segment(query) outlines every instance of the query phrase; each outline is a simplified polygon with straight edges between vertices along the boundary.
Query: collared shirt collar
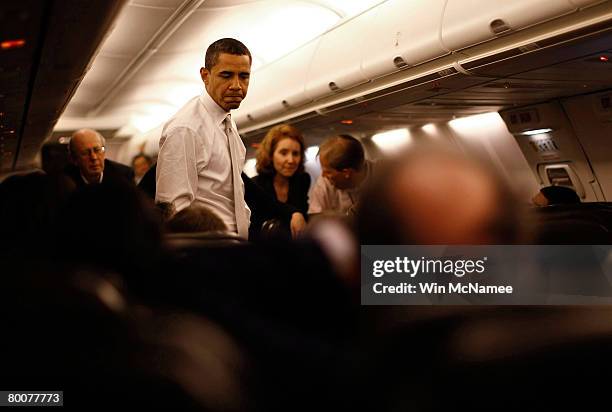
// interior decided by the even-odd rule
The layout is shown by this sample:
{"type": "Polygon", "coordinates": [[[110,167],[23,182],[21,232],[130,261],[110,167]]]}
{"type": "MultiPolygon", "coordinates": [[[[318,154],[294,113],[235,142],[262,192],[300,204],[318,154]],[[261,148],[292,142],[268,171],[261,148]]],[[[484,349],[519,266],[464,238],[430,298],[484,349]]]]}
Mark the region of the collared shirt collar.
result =
{"type": "Polygon", "coordinates": [[[210,115],[217,126],[222,124],[229,113],[224,110],[211,98],[206,89],[205,89],[200,97],[200,101],[204,106],[206,110],[210,115]]]}
{"type": "MultiPolygon", "coordinates": [[[[85,184],[89,185],[90,184],[95,182],[89,182],[83,174],[82,171],[80,174],[82,179],[85,183],[85,184]]],[[[103,173],[102,171],[99,179],[97,183],[102,183],[103,179],[103,173]]]]}

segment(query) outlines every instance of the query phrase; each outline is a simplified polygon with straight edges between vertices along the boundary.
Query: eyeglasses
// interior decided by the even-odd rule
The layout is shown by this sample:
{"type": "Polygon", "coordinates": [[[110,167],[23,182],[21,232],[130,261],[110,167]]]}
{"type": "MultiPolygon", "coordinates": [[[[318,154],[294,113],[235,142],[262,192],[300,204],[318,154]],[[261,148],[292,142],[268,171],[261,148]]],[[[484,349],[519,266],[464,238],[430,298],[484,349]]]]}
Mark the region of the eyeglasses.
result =
{"type": "Polygon", "coordinates": [[[91,156],[92,153],[96,155],[99,155],[105,152],[105,147],[103,146],[96,146],[96,147],[85,149],[77,153],[82,157],[87,157],[91,156]]]}

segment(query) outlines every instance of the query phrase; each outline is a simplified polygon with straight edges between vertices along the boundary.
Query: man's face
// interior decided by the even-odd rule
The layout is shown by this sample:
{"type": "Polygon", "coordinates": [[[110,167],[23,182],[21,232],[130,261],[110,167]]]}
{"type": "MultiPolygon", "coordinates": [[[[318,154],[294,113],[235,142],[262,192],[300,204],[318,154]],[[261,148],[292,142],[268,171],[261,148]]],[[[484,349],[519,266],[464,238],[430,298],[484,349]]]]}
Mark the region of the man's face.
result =
{"type": "Polygon", "coordinates": [[[89,181],[98,181],[104,169],[104,164],[105,156],[104,147],[98,135],[90,131],[84,131],[76,134],[72,137],[71,146],[71,154],[73,163],[77,165],[85,178],[89,181]]]}
{"type": "Polygon", "coordinates": [[[149,170],[150,166],[149,162],[146,158],[141,156],[134,159],[133,163],[133,167],[134,173],[136,177],[142,177],[149,170]]]}
{"type": "Polygon", "coordinates": [[[325,157],[321,156],[320,161],[322,169],[322,176],[328,180],[332,185],[338,189],[343,190],[349,189],[353,187],[352,178],[351,180],[352,171],[349,169],[337,170],[331,167],[328,163],[325,157]]]}
{"type": "Polygon", "coordinates": [[[217,104],[226,111],[238,108],[245,97],[248,89],[250,73],[250,61],[248,55],[235,55],[224,53],[220,53],[216,64],[211,69],[201,68],[200,73],[208,93],[217,104]]]}

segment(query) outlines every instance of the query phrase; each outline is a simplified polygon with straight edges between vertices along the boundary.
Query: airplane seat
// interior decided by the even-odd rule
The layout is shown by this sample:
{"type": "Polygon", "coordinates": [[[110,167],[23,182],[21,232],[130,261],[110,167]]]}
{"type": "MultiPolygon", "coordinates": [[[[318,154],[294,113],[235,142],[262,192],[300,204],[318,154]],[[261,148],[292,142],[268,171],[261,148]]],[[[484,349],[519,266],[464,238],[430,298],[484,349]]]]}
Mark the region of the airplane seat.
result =
{"type": "Polygon", "coordinates": [[[247,242],[235,233],[227,231],[206,231],[204,232],[200,232],[168,233],[164,235],[164,238],[167,246],[172,250],[177,250],[202,247],[211,246],[230,246],[247,242]]]}
{"type": "Polygon", "coordinates": [[[612,240],[612,206],[608,203],[601,202],[599,203],[584,203],[572,205],[560,205],[536,208],[531,218],[536,231],[536,243],[541,244],[610,244],[612,240]]]}
{"type": "Polygon", "coordinates": [[[261,410],[283,410],[296,399],[303,399],[300,405],[290,407],[294,410],[311,410],[315,408],[313,394],[317,394],[330,387],[329,378],[333,360],[338,358],[337,350],[355,329],[358,305],[354,305],[350,292],[333,270],[331,263],[315,243],[304,240],[297,242],[274,241],[255,243],[244,242],[230,245],[190,244],[181,250],[178,262],[166,278],[167,283],[181,287],[180,300],[189,310],[208,314],[236,339],[252,361],[259,403],[266,406],[261,410]]]}
{"type": "Polygon", "coordinates": [[[279,219],[270,219],[262,222],[261,228],[256,236],[256,240],[266,241],[277,240],[283,240],[287,241],[291,240],[291,236],[290,229],[279,219]]]}
{"type": "Polygon", "coordinates": [[[207,402],[213,400],[231,406],[237,396],[232,385],[203,388],[204,384],[193,377],[211,374],[225,379],[234,377],[219,369],[220,365],[236,359],[220,359],[225,356],[240,357],[231,340],[213,324],[200,317],[183,311],[179,313],[167,309],[151,311],[141,301],[137,306],[123,289],[119,277],[115,279],[105,270],[87,266],[69,264],[57,266],[40,261],[27,264],[5,278],[0,293],[0,309],[2,324],[11,331],[0,341],[0,351],[7,354],[0,369],[0,384],[41,390],[47,388],[64,391],[65,406],[81,410],[90,409],[95,398],[96,408],[111,409],[119,399],[128,410],[151,409],[206,410],[207,402]],[[186,349],[186,344],[200,346],[199,352],[186,349]]]}
{"type": "Polygon", "coordinates": [[[574,244],[612,244],[612,235],[605,226],[598,223],[587,220],[571,218],[573,219],[562,219],[554,220],[540,224],[538,232],[538,244],[565,244],[569,245],[574,244]]]}
{"type": "MultiPolygon", "coordinates": [[[[358,375],[354,378],[357,386],[352,388],[353,401],[364,409],[374,409],[381,412],[403,410],[446,411],[452,409],[479,411],[490,410],[490,404],[496,404],[496,410],[512,411],[565,409],[574,401],[583,410],[585,405],[605,401],[607,373],[611,365],[612,346],[611,311],[605,307],[515,307],[485,307],[455,308],[444,316],[407,322],[397,313],[394,327],[364,348],[361,359],[352,359],[350,363],[359,363],[361,367],[358,375]]],[[[414,316],[406,309],[404,318],[414,316]]]]}

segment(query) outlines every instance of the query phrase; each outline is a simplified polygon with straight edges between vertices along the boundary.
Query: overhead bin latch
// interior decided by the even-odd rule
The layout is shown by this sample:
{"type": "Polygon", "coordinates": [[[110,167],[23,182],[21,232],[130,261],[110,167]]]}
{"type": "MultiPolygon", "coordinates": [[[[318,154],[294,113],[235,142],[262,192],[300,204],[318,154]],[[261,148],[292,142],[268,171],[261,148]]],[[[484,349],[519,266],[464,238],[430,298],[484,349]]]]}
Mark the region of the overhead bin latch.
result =
{"type": "Polygon", "coordinates": [[[408,67],[408,63],[400,56],[398,56],[393,59],[394,66],[395,65],[397,68],[402,69],[408,67]]]}
{"type": "Polygon", "coordinates": [[[336,85],[336,83],[334,82],[329,82],[328,87],[329,85],[329,88],[333,91],[337,91],[341,89],[336,85]]]}
{"type": "Polygon", "coordinates": [[[501,19],[496,19],[490,22],[490,29],[492,33],[496,35],[500,35],[505,33],[511,30],[510,26],[503,20],[501,19]]]}

